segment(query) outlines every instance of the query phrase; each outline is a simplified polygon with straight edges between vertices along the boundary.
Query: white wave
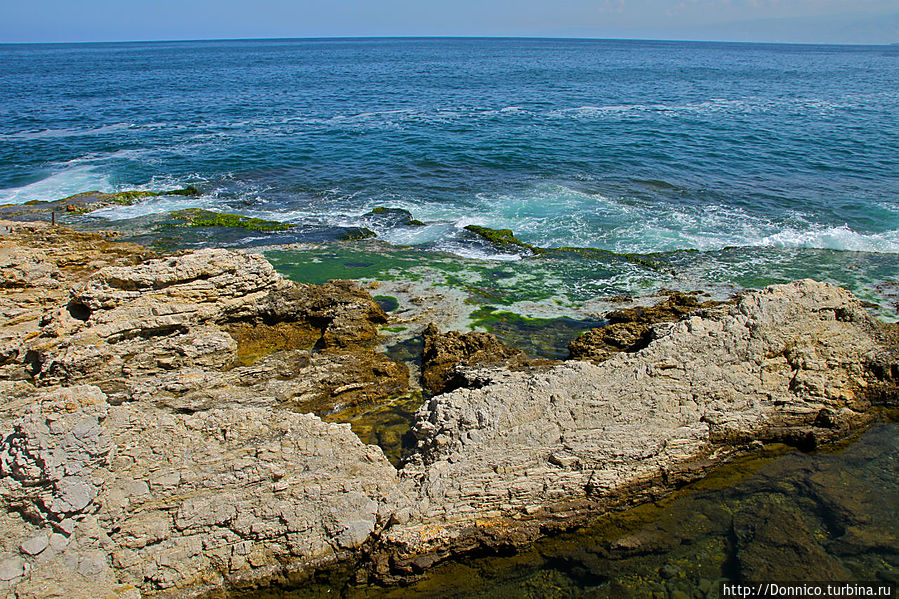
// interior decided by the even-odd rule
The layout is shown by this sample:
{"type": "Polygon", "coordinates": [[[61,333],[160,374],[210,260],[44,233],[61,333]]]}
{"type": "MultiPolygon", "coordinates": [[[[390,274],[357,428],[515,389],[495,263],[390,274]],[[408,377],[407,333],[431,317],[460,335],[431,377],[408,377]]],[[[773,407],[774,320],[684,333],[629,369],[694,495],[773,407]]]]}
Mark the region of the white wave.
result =
{"type": "MultiPolygon", "coordinates": [[[[510,228],[519,239],[543,247],[578,246],[605,249],[623,253],[632,252],[644,253],[680,250],[714,251],[729,247],[776,247],[830,249],[887,253],[899,253],[899,230],[876,233],[857,232],[847,225],[837,226],[818,223],[810,215],[794,212],[776,219],[753,213],[739,207],[723,205],[665,205],[628,198],[611,198],[601,194],[584,192],[561,185],[539,184],[521,194],[478,194],[475,209],[455,208],[454,214],[442,214],[459,229],[471,224],[497,228],[510,228]]],[[[417,216],[429,211],[420,207],[411,211],[417,216]]]]}
{"type": "Polygon", "coordinates": [[[759,240],[758,245],[773,247],[828,249],[838,250],[886,253],[899,253],[899,231],[892,231],[876,234],[862,234],[855,231],[845,225],[835,227],[827,227],[819,226],[809,230],[787,229],[759,240]]]}
{"type": "Polygon", "coordinates": [[[20,187],[0,190],[0,204],[21,204],[32,200],[50,201],[64,198],[79,193],[92,190],[107,192],[114,191],[107,175],[102,173],[94,166],[82,165],[68,168],[50,175],[36,182],[20,187]]]}

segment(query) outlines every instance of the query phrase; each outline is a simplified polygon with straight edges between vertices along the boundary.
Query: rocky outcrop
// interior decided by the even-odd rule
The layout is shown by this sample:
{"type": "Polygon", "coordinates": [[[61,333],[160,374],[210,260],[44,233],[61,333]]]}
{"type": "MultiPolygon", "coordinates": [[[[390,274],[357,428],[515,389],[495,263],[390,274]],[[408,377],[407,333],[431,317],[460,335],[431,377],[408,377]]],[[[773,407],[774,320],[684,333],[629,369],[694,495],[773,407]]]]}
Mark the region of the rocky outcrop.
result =
{"type": "MultiPolygon", "coordinates": [[[[17,597],[190,596],[215,588],[299,580],[315,568],[368,555],[370,568],[383,578],[417,572],[446,555],[487,546],[522,543],[610,508],[651,498],[742,450],[750,441],[783,440],[806,445],[842,437],[871,421],[871,403],[896,402],[899,358],[896,329],[873,320],[849,293],[811,280],[744,294],[733,305],[713,306],[674,322],[654,325],[647,346],[600,362],[570,361],[543,371],[513,371],[504,362],[490,367],[474,356],[502,353],[489,338],[431,333],[436,361],[475,384],[430,398],[415,417],[416,451],[398,471],[378,447],[364,445],[346,424],[330,424],[311,413],[389,396],[406,388],[405,367],[372,350],[384,312],[355,284],[301,285],[284,280],[261,257],[222,250],[206,250],[161,258],[143,255],[135,245],[90,252],[108,241],[48,227],[3,224],[8,232],[0,241],[6,283],[0,295],[3,323],[0,351],[0,589],[17,597]]],[[[770,531],[740,537],[748,556],[770,531]]]]}
{"type": "Polygon", "coordinates": [[[419,524],[386,531],[385,538],[393,545],[394,563],[415,570],[429,554],[434,560],[457,548],[527,539],[554,525],[570,525],[572,516],[646,498],[696,475],[753,440],[776,440],[808,445],[838,438],[870,422],[871,401],[896,401],[899,355],[895,327],[874,321],[848,292],[826,284],[804,281],[744,294],[734,303],[653,328],[653,341],[636,353],[620,353],[599,364],[571,361],[544,373],[530,374],[498,369],[480,371],[480,388],[458,390],[432,398],[419,412],[414,430],[419,444],[402,475],[416,481],[423,509],[419,524]]]}
{"type": "Polygon", "coordinates": [[[0,500],[8,512],[1,522],[0,563],[7,565],[0,587],[12,584],[21,597],[138,597],[145,591],[196,592],[246,580],[285,579],[309,569],[347,558],[400,509],[404,497],[396,473],[379,448],[362,444],[346,425],[326,424],[313,415],[253,406],[214,408],[195,414],[169,413],[140,402],[111,406],[96,386],[75,386],[34,394],[23,417],[3,419],[14,426],[0,446],[0,500]]]}
{"type": "Polygon", "coordinates": [[[652,326],[658,323],[676,321],[688,314],[697,310],[710,308],[721,303],[712,301],[700,302],[696,295],[679,292],[671,292],[666,299],[651,306],[641,306],[611,311],[604,315],[608,324],[604,327],[593,329],[575,339],[569,345],[569,358],[587,360],[598,362],[608,359],[618,352],[635,352],[647,346],[652,338],[652,326]]]}
{"type": "MultiPolygon", "coordinates": [[[[97,385],[113,403],[148,399],[181,409],[245,401],[246,395],[317,411],[402,394],[408,383],[408,368],[373,351],[379,324],[386,322],[386,315],[364,290],[349,282],[333,282],[321,286],[296,284],[283,279],[263,257],[209,248],[170,258],[148,260],[133,266],[105,266],[71,288],[67,299],[43,311],[32,330],[8,338],[0,350],[10,357],[0,371],[8,378],[31,380],[39,386],[86,383],[97,385]],[[277,352],[277,357],[258,361],[277,352]]],[[[41,277],[18,289],[20,297],[40,293],[41,277]]],[[[29,269],[32,277],[40,276],[52,264],[29,269]]]]}
{"type": "Polygon", "coordinates": [[[385,314],[364,290],[347,281],[318,286],[286,282],[262,257],[222,250],[205,250],[163,258],[148,257],[138,246],[106,246],[105,238],[45,226],[8,224],[0,251],[8,266],[2,305],[4,317],[0,387],[6,400],[0,410],[0,538],[0,587],[23,597],[138,597],[147,592],[194,593],[247,580],[288,578],[348,557],[404,507],[408,493],[380,448],[364,445],[347,425],[327,424],[310,413],[404,393],[408,382],[407,368],[372,349],[385,314]]]}
{"type": "Polygon", "coordinates": [[[492,366],[504,366],[514,367],[527,364],[529,361],[523,351],[509,347],[501,343],[493,334],[475,331],[463,334],[453,331],[441,333],[432,322],[426,328],[423,335],[424,343],[422,362],[422,386],[434,394],[450,391],[460,387],[473,385],[471,381],[466,380],[465,368],[492,366]]]}

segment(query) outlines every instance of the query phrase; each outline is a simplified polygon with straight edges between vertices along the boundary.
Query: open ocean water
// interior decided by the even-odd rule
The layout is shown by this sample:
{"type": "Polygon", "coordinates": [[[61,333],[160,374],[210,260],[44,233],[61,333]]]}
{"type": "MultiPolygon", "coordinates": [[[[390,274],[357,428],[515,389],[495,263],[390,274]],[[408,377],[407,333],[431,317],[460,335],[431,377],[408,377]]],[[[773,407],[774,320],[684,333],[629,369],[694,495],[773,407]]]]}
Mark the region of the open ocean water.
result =
{"type": "MultiPolygon", "coordinates": [[[[55,199],[90,190],[168,189],[194,184],[201,196],[154,198],[81,216],[59,215],[64,222],[153,233],[138,239],[179,246],[313,243],[267,253],[278,268],[294,278],[318,282],[333,277],[422,280],[463,288],[477,302],[511,307],[551,305],[562,313],[597,296],[649,292],[662,288],[699,289],[716,294],[809,276],[841,284],[880,304],[879,315],[896,319],[899,295],[899,46],[815,46],[588,40],[472,39],[331,39],[42,45],[0,45],[0,204],[55,199]],[[155,228],[165,213],[192,206],[297,224],[289,233],[155,228]],[[469,224],[512,229],[521,240],[542,247],[590,247],[614,253],[537,255],[496,248],[463,228],[469,224]],[[403,208],[426,225],[414,227],[369,213],[376,207],[403,208]],[[337,243],[342,230],[369,227],[386,243],[337,243]]],[[[350,596],[565,597],[717,597],[719,581],[737,578],[751,566],[782,577],[801,571],[820,578],[899,581],[896,424],[879,426],[833,453],[783,455],[785,449],[726,468],[672,500],[601,520],[592,527],[537,544],[519,555],[448,563],[413,588],[346,587],[353,574],[263,593],[264,597],[350,596]],[[763,526],[771,541],[755,543],[744,533],[763,526]]]]}
{"type": "Polygon", "coordinates": [[[241,245],[333,239],[340,227],[367,226],[388,243],[434,251],[475,259],[514,261],[520,256],[498,250],[463,229],[470,224],[512,229],[522,241],[545,247],[580,246],[626,253],[656,253],[663,267],[649,273],[624,260],[595,265],[572,260],[527,260],[496,286],[509,304],[521,296],[575,303],[596,295],[649,292],[655,287],[729,290],[812,276],[842,284],[884,306],[883,315],[895,317],[899,260],[899,46],[826,46],[593,40],[492,39],[327,39],[289,40],[26,45],[0,45],[0,203],[50,200],[89,190],[159,189],[194,184],[203,192],[199,198],[160,198],[100,212],[90,218],[109,228],[183,207],[197,206],[299,224],[289,235],[242,234],[186,240],[185,244],[219,243],[241,245]],[[425,227],[373,221],[364,215],[377,206],[408,209],[425,227]]]}

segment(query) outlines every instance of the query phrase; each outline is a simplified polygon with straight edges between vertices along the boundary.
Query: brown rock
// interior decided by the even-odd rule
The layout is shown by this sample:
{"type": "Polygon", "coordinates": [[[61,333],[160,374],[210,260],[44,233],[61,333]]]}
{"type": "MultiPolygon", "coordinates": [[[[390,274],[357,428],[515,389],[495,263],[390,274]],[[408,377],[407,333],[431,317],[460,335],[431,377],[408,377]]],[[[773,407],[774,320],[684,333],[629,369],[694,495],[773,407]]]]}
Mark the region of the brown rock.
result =
{"type": "Polygon", "coordinates": [[[481,332],[473,332],[462,334],[452,330],[441,334],[434,324],[429,324],[424,332],[424,343],[422,373],[422,385],[433,393],[442,393],[458,388],[464,384],[464,379],[456,369],[461,366],[499,366],[516,359],[520,361],[527,360],[524,352],[505,346],[492,334],[481,332]]]}
{"type": "Polygon", "coordinates": [[[619,352],[635,352],[647,346],[652,339],[651,328],[655,323],[675,321],[696,310],[713,307],[721,303],[713,301],[700,302],[695,294],[689,294],[681,292],[669,292],[668,298],[649,307],[640,306],[612,311],[603,316],[610,323],[604,327],[593,329],[575,339],[569,346],[569,359],[579,359],[600,362],[609,358],[619,352]]]}

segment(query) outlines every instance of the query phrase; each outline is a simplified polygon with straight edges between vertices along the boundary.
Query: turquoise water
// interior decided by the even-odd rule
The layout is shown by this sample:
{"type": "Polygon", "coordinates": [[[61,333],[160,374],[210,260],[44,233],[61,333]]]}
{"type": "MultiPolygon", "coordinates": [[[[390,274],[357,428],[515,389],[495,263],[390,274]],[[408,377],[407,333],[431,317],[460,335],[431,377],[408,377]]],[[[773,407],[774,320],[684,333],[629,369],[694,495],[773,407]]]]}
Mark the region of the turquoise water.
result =
{"type": "MultiPolygon", "coordinates": [[[[526,242],[546,247],[583,246],[622,252],[662,252],[678,269],[667,285],[706,287],[775,282],[789,276],[820,276],[875,297],[875,287],[899,271],[899,96],[899,46],[815,46],[590,40],[464,39],[335,39],[0,46],[0,204],[53,199],[88,190],[159,189],[194,184],[203,192],[199,198],[153,198],[132,206],[102,210],[91,218],[104,226],[120,225],[178,208],[198,206],[299,224],[289,235],[243,232],[187,238],[188,244],[252,244],[333,239],[347,226],[369,226],[383,241],[479,259],[516,260],[521,256],[498,250],[463,229],[468,223],[510,229],[526,242]],[[403,207],[428,226],[413,227],[365,216],[375,206],[403,207]],[[699,250],[702,255],[683,258],[678,250],[699,250]]],[[[570,295],[645,290],[645,273],[599,268],[591,275],[569,260],[550,263],[553,285],[582,290],[570,295]]]]}

